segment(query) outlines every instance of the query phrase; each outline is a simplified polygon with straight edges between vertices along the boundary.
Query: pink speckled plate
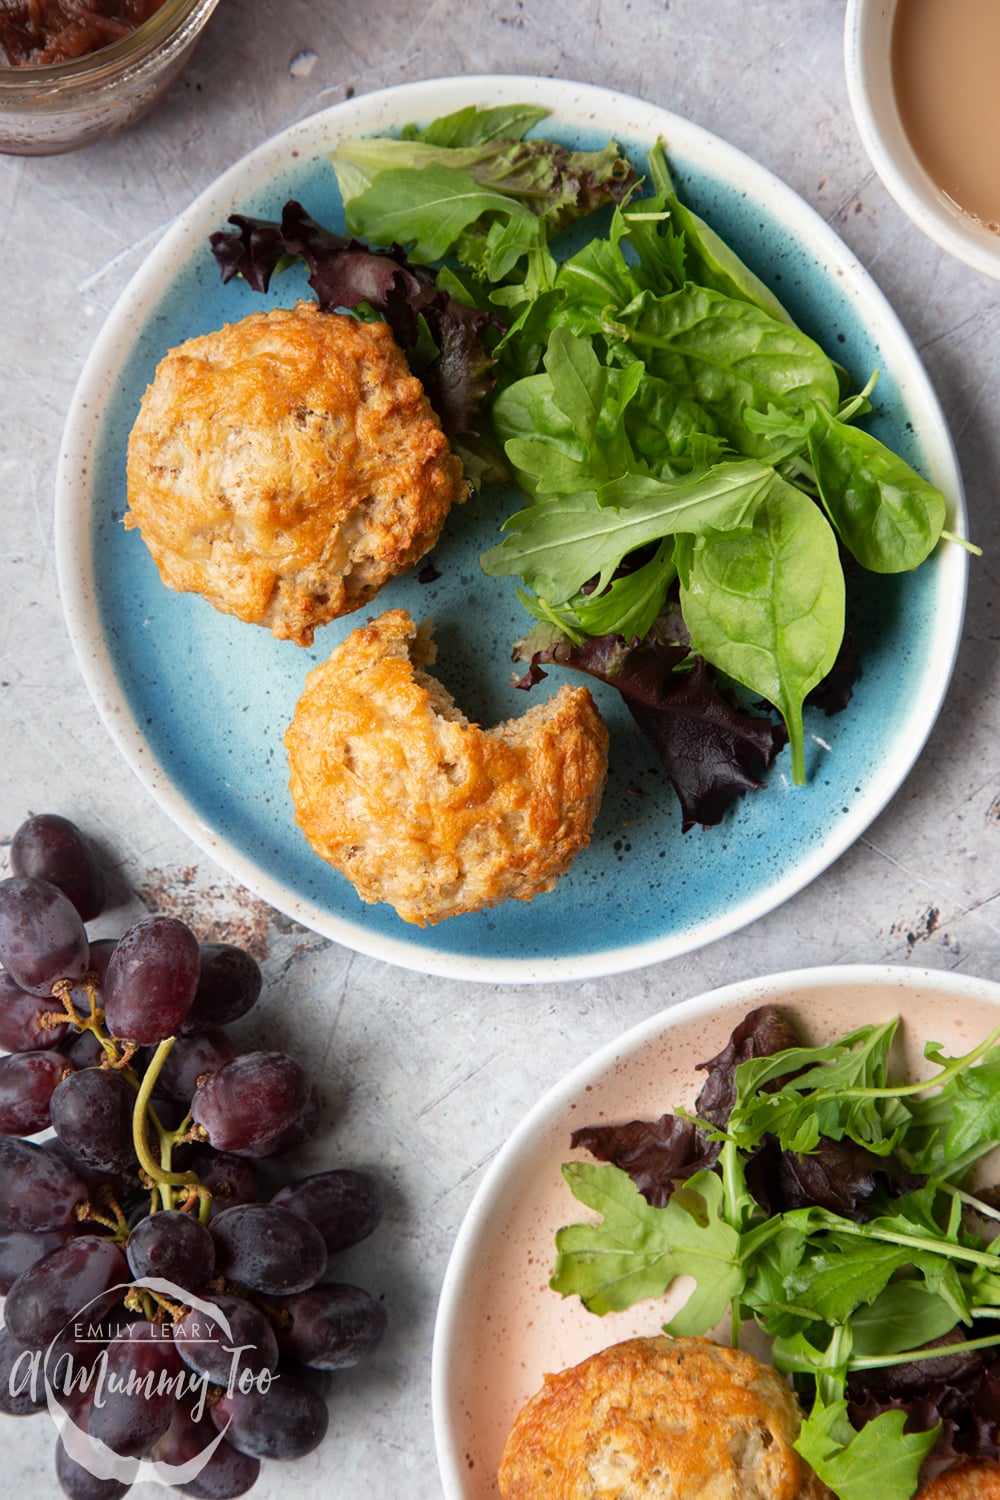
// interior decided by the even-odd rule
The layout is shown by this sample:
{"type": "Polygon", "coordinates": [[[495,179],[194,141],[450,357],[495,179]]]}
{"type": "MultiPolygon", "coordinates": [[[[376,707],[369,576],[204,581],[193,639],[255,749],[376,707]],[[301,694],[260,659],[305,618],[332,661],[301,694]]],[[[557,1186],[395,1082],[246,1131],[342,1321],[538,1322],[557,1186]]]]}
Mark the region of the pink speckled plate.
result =
{"type": "Polygon", "coordinates": [[[594,1122],[656,1117],[678,1105],[691,1106],[703,1081],[695,1066],[720,1050],[739,1018],[756,1006],[773,1002],[790,1014],[810,1041],[826,1041],[859,1025],[903,1016],[901,1065],[918,1077],[925,1041],[937,1040],[953,1055],[968,1050],[998,1022],[1000,985],[950,973],[892,967],[852,966],[799,971],[737,983],[681,1004],[644,1022],[585,1062],[539,1102],[497,1155],[478,1189],[456,1241],[442,1290],[435,1333],[432,1382],[435,1437],[445,1500],[497,1500],[496,1472],[504,1439],[517,1411],[541,1385],[544,1373],[565,1368],[621,1338],[660,1331],[668,1305],[652,1302],[598,1320],[575,1299],[563,1300],[548,1288],[556,1229],[585,1214],[563,1182],[559,1168],[571,1155],[568,1143],[573,1128],[594,1122]]]}

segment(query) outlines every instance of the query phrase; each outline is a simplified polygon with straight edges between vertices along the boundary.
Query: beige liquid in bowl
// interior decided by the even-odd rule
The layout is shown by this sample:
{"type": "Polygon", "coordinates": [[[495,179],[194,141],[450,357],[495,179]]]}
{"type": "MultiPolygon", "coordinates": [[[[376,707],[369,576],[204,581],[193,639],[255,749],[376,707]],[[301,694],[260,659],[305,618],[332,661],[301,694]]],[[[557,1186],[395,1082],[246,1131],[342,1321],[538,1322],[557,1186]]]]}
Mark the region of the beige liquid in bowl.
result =
{"type": "Polygon", "coordinates": [[[1000,0],[898,0],[892,35],[892,78],[902,124],[917,156],[936,185],[964,211],[993,229],[1000,229],[1000,0]]]}

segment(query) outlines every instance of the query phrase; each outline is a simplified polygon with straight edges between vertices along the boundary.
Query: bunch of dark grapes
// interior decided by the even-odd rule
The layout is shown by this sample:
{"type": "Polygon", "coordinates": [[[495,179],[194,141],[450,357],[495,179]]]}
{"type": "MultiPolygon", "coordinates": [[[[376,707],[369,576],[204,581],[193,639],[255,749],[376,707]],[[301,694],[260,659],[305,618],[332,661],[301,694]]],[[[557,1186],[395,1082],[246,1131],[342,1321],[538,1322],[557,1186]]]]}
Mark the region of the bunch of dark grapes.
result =
{"type": "Polygon", "coordinates": [[[28,819],[12,838],[10,876],[0,885],[0,1161],[0,1292],[6,1297],[0,1341],[0,1410],[19,1416],[46,1409],[46,1382],[73,1421],[55,1451],[58,1482],[71,1500],[111,1500],[127,1491],[141,1459],[154,1460],[183,1493],[215,1500],[241,1495],[254,1485],[262,1459],[293,1459],[315,1450],[327,1430],[327,1373],[354,1365],[378,1345],[387,1323],[383,1304],[359,1286],[330,1279],[330,1257],[368,1237],[383,1213],[380,1186],[369,1173],[338,1167],[267,1189],[262,1164],[307,1140],[319,1122],[317,1091],[299,1061],[279,1051],[238,1052],[225,1028],[248,1012],[261,992],[262,974],[251,954],[229,943],[201,942],[184,922],[158,914],[139,921],[116,940],[89,940],[86,925],[104,909],[104,881],[93,848],[74,823],[44,814],[28,819]],[[89,1461],[97,1439],[118,1456],[109,1470],[89,1461]]]}

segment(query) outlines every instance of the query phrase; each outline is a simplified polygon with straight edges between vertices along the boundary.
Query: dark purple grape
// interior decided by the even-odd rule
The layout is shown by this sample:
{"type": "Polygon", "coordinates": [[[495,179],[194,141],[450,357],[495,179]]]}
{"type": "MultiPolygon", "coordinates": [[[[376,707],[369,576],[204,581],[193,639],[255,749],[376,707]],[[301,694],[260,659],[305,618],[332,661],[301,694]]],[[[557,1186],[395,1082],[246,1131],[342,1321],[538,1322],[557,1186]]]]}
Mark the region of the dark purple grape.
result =
{"type": "Polygon", "coordinates": [[[277,1372],[278,1378],[288,1375],[325,1399],[329,1396],[335,1380],[334,1372],[304,1365],[282,1354],[279,1347],[279,1361],[277,1372]]]}
{"type": "Polygon", "coordinates": [[[314,1225],[279,1204],[249,1204],[227,1208],[212,1220],[211,1234],[215,1243],[217,1269],[228,1279],[260,1293],[285,1294],[312,1286],[321,1278],[326,1266],[327,1254],[321,1235],[314,1225]]]}
{"type": "Polygon", "coordinates": [[[92,1472],[69,1456],[60,1438],[56,1444],[56,1476],[63,1493],[71,1500],[119,1500],[130,1488],[130,1483],[112,1478],[106,1479],[98,1478],[92,1472]]]}
{"type": "Polygon", "coordinates": [[[17,1343],[5,1328],[0,1328],[0,1412],[12,1416],[31,1415],[46,1409],[46,1395],[36,1351],[26,1351],[23,1346],[17,1343]]]}
{"type": "Polygon", "coordinates": [[[262,975],[259,965],[246,950],[230,944],[218,942],[200,944],[201,965],[199,983],[192,1007],[178,1029],[183,1033],[207,1031],[228,1025],[248,1012],[258,999],[262,986],[262,975]]]}
{"type": "Polygon", "coordinates": [[[214,1030],[206,1033],[178,1036],[164,1062],[157,1080],[157,1088],[169,1097],[187,1107],[195,1092],[199,1080],[231,1061],[235,1055],[234,1047],[223,1031],[214,1030]]]}
{"type": "Polygon", "coordinates": [[[375,1348],[383,1337],[387,1324],[387,1315],[383,1304],[362,1288],[348,1284],[324,1283],[312,1288],[281,1299],[277,1305],[289,1316],[290,1322],[279,1322],[277,1338],[281,1352],[304,1365],[325,1370],[343,1369],[357,1364],[375,1348]]]}
{"type": "Polygon", "coordinates": [[[210,1299],[219,1316],[211,1315],[196,1307],[189,1310],[185,1317],[174,1325],[174,1340],[184,1363],[216,1385],[226,1386],[243,1374],[257,1375],[274,1370],[278,1357],[277,1343],[272,1327],[264,1314],[244,1299],[226,1293],[214,1296],[210,1299]]]}
{"type": "MultiPolygon", "coordinates": [[[[42,1142],[45,1150],[70,1166],[86,1185],[92,1202],[102,1189],[113,1194],[124,1208],[127,1202],[132,1184],[119,1173],[104,1171],[81,1162],[56,1135],[42,1142]]],[[[148,1205],[149,1198],[148,1191],[143,1190],[142,1194],[143,1202],[148,1205]]]]}
{"type": "Polygon", "coordinates": [[[311,1085],[309,1099],[302,1114],[270,1143],[268,1150],[262,1154],[270,1156],[293,1150],[311,1138],[319,1126],[321,1115],[321,1107],[318,1093],[315,1087],[311,1085]]]}
{"type": "Polygon", "coordinates": [[[0,972],[0,1050],[12,1053],[54,1048],[66,1038],[69,1029],[67,1023],[44,1025],[43,1017],[57,1012],[61,1007],[50,997],[31,994],[17,986],[8,974],[0,972]]]}
{"type": "Polygon", "coordinates": [[[100,1066],[105,1060],[107,1055],[99,1040],[91,1030],[73,1034],[60,1048],[60,1052],[79,1070],[100,1066]]]}
{"type": "Polygon", "coordinates": [[[105,898],[104,876],[92,845],[79,828],[69,820],[56,814],[39,814],[29,818],[15,831],[10,848],[10,863],[14,875],[32,877],[48,881],[64,892],[85,923],[101,914],[105,898]]]}
{"type": "MultiPolygon", "coordinates": [[[[257,1480],[260,1469],[259,1460],[240,1453],[223,1439],[192,1480],[173,1486],[181,1493],[203,1500],[234,1500],[248,1491],[257,1480]]],[[[207,1415],[197,1419],[185,1404],[177,1403],[169,1430],[154,1448],[154,1459],[178,1468],[201,1456],[219,1436],[215,1426],[207,1415]]]]}
{"type": "Polygon", "coordinates": [[[7,1135],[31,1135],[47,1128],[50,1122],[50,1102],[53,1092],[63,1079],[73,1073],[72,1064],[60,1053],[51,1051],[18,1052],[0,1059],[0,1133],[7,1135]]]}
{"type": "MultiPolygon", "coordinates": [[[[87,973],[83,978],[92,982],[95,978],[99,989],[103,990],[109,962],[118,942],[118,938],[101,938],[91,940],[87,973]]],[[[85,1017],[90,1016],[90,998],[82,982],[73,986],[71,992],[71,1000],[74,1007],[79,1014],[85,1017]]]]}
{"type": "Polygon", "coordinates": [[[141,1457],[169,1428],[176,1399],[177,1380],[182,1372],[181,1360],[168,1330],[153,1323],[137,1321],[107,1347],[104,1383],[96,1390],[87,1425],[88,1433],[122,1456],[141,1457]]]}
{"type": "Polygon", "coordinates": [[[78,1235],[39,1260],[17,1278],[6,1298],[4,1312],[6,1325],[13,1337],[25,1346],[39,1348],[46,1346],[73,1320],[103,1316],[116,1299],[118,1289],[128,1282],[128,1271],[124,1256],[111,1240],[94,1235],[78,1235]]]}
{"type": "Polygon", "coordinates": [[[193,1118],[206,1132],[209,1143],[220,1150],[257,1157],[270,1155],[280,1147],[281,1138],[301,1121],[310,1105],[313,1085],[303,1067],[287,1054],[273,1052],[255,1052],[241,1055],[208,1077],[194,1093],[191,1111],[193,1118]]]}
{"type": "Polygon", "coordinates": [[[77,1224],[74,1208],[88,1199],[88,1187],[78,1172],[40,1145],[9,1136],[0,1136],[0,1231],[37,1233],[71,1227],[77,1224]]]}
{"type": "Polygon", "coordinates": [[[52,1095],[50,1103],[51,1122],[60,1140],[72,1156],[88,1167],[102,1172],[119,1173],[134,1169],[135,1156],[132,1138],[132,1119],[136,1095],[121,1073],[107,1068],[89,1068],[71,1074],[60,1083],[52,1095]]]}
{"type": "Polygon", "coordinates": [[[73,1231],[65,1229],[39,1234],[16,1232],[0,1234],[0,1295],[5,1296],[18,1276],[52,1250],[66,1242],[73,1231]]]}
{"type": "Polygon", "coordinates": [[[198,984],[200,964],[199,943],[191,930],[180,920],[158,914],[138,921],[120,938],[108,964],[103,997],[107,1025],[116,1037],[142,1045],[153,1044],[175,1034],[191,1007],[198,984]]]}
{"type": "Polygon", "coordinates": [[[261,1389],[262,1382],[245,1390],[224,1391],[210,1409],[211,1417],[218,1429],[225,1432],[227,1440],[239,1451],[261,1459],[291,1460],[301,1458],[318,1447],[326,1433],[329,1417],[326,1401],[306,1384],[285,1373],[265,1389],[261,1389]]]}
{"type": "Polygon", "coordinates": [[[296,1180],[284,1186],[273,1195],[272,1202],[283,1205],[316,1225],[330,1254],[348,1248],[366,1239],[380,1223],[383,1212],[383,1197],[377,1180],[367,1172],[343,1168],[329,1170],[296,1180]]]}
{"type": "Polygon", "coordinates": [[[184,1160],[184,1168],[194,1172],[202,1184],[212,1193],[211,1214],[213,1218],[230,1206],[258,1201],[260,1194],[259,1174],[252,1159],[218,1151],[207,1145],[201,1144],[187,1150],[184,1160]]]}
{"type": "Polygon", "coordinates": [[[105,980],[110,959],[118,943],[118,938],[107,937],[92,940],[90,946],[90,955],[89,970],[96,973],[102,986],[105,980]]]}
{"type": "Polygon", "coordinates": [[[60,979],[79,980],[87,970],[89,947],[83,923],[69,899],[55,885],[30,877],[13,876],[0,881],[0,960],[13,981],[22,989],[35,994],[50,995],[53,984],[60,979]]]}
{"type": "Polygon", "coordinates": [[[176,1210],[164,1210],[142,1218],[133,1228],[125,1250],[129,1265],[135,1277],[159,1277],[185,1289],[197,1291],[206,1285],[215,1272],[215,1243],[207,1227],[191,1215],[176,1210]]]}
{"type": "MultiPolygon", "coordinates": [[[[103,1361],[108,1344],[126,1332],[134,1315],[126,1313],[119,1303],[105,1315],[93,1318],[88,1314],[70,1324],[41,1354],[44,1375],[65,1410],[70,1413],[74,1405],[82,1400],[100,1375],[99,1364],[103,1361]],[[87,1379],[92,1372],[93,1381],[87,1379]]],[[[86,1415],[82,1423],[86,1427],[86,1415]]]]}

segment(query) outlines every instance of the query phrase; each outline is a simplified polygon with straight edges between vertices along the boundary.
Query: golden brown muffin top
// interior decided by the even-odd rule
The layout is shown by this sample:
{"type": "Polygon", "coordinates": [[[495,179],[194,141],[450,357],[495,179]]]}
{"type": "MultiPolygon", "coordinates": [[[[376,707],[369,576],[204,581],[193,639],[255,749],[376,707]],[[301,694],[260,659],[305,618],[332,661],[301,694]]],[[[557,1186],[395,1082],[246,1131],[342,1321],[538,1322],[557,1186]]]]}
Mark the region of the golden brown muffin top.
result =
{"type": "Polygon", "coordinates": [[[498,1477],[503,1500],[734,1500],[820,1500],[830,1494],[792,1447],[802,1416],[792,1392],[776,1371],[747,1354],[703,1339],[658,1337],[628,1339],[597,1353],[573,1368],[551,1376],[516,1418],[504,1449],[498,1477]]]}
{"type": "Polygon", "coordinates": [[[419,383],[385,323],[368,323],[303,302],[292,308],[260,312],[184,343],[166,354],[144,396],[129,439],[127,528],[138,527],[168,587],[201,593],[218,609],[307,646],[315,627],[367,603],[388,580],[411,568],[434,544],[452,504],[465,498],[468,485],[419,383]]]}

